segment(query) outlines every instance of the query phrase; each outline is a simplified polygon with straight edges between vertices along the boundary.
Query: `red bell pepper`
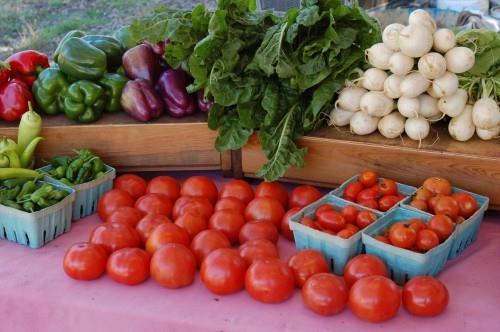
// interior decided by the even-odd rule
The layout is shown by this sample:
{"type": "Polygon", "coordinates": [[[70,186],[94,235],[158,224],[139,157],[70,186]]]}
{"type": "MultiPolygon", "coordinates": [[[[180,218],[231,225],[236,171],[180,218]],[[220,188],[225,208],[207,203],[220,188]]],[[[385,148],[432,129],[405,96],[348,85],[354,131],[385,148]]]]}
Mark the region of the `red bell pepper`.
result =
{"type": "Polygon", "coordinates": [[[49,63],[48,56],[44,54],[37,51],[31,50],[26,50],[14,54],[7,58],[5,61],[9,64],[11,72],[11,77],[16,78],[24,82],[31,88],[32,84],[36,80],[38,73],[44,69],[49,67],[49,63]]]}
{"type": "Polygon", "coordinates": [[[9,80],[10,76],[10,67],[7,63],[0,61],[0,85],[2,85],[9,80]]]}
{"type": "Polygon", "coordinates": [[[19,120],[23,114],[29,110],[28,102],[34,103],[32,93],[31,95],[30,89],[25,83],[16,79],[11,79],[11,80],[0,85],[0,119],[10,122],[19,120]]]}

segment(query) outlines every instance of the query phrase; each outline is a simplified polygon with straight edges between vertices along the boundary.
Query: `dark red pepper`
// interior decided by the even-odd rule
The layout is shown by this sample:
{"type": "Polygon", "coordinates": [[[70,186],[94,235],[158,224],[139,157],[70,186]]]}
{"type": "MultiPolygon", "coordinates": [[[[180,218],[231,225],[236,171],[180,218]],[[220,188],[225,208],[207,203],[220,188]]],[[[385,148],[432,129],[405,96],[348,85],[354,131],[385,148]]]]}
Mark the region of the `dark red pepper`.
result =
{"type": "Polygon", "coordinates": [[[10,67],[7,63],[0,61],[0,85],[2,85],[9,80],[11,72],[10,71],[10,67]]]}
{"type": "Polygon", "coordinates": [[[145,42],[145,44],[149,45],[152,49],[154,53],[158,55],[163,56],[165,52],[165,48],[167,43],[166,41],[161,41],[157,43],[156,44],[148,42],[145,42]]]}
{"type": "Polygon", "coordinates": [[[16,78],[26,83],[30,88],[35,80],[39,72],[40,72],[44,69],[49,67],[49,63],[48,56],[40,52],[32,50],[26,50],[14,54],[7,58],[5,61],[9,64],[11,72],[11,77],[16,78]]]}
{"type": "Polygon", "coordinates": [[[9,80],[10,81],[0,85],[0,118],[6,121],[10,122],[19,120],[23,114],[29,110],[28,102],[34,103],[33,97],[29,88],[25,83],[16,79],[9,80]]]}
{"type": "Polygon", "coordinates": [[[153,86],[146,80],[142,79],[135,79],[135,80],[127,82],[122,92],[121,99],[121,105],[124,111],[137,120],[145,122],[158,117],[164,112],[164,107],[161,100],[154,90],[153,86]]]}
{"type": "Polygon", "coordinates": [[[133,80],[139,78],[144,79],[150,82],[154,85],[156,82],[161,71],[160,64],[161,57],[156,54],[155,53],[150,45],[146,44],[141,44],[132,48],[125,52],[122,58],[123,66],[128,77],[133,80]]]}
{"type": "Polygon", "coordinates": [[[197,101],[198,109],[203,112],[206,113],[208,113],[212,107],[214,103],[213,99],[205,100],[204,95],[204,90],[201,90],[197,92],[197,101]]]}
{"type": "Polygon", "coordinates": [[[185,71],[178,69],[169,69],[161,75],[157,83],[156,88],[160,96],[166,105],[167,113],[173,117],[179,118],[188,115],[193,114],[196,109],[196,102],[195,98],[187,93],[186,88],[189,84],[189,78],[185,71]]]}

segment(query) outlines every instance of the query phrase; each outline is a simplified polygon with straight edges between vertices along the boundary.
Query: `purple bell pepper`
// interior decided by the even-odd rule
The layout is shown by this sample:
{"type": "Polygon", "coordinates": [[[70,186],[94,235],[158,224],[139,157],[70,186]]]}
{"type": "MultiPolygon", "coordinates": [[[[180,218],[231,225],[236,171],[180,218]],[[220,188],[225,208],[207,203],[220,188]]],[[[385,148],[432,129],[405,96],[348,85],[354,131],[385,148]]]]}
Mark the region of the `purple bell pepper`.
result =
{"type": "Polygon", "coordinates": [[[123,56],[122,60],[126,75],[133,80],[139,78],[144,79],[150,82],[154,85],[156,82],[161,71],[160,62],[162,58],[154,52],[152,47],[147,44],[140,44],[126,51],[123,56]]]}
{"type": "Polygon", "coordinates": [[[160,77],[157,83],[156,88],[158,92],[165,104],[167,113],[173,117],[180,118],[194,113],[196,109],[196,102],[195,98],[187,93],[186,86],[190,84],[188,74],[180,69],[167,69],[160,77]]]}
{"type": "Polygon", "coordinates": [[[127,82],[122,92],[121,99],[121,105],[124,111],[126,112],[134,118],[140,121],[146,122],[152,119],[157,118],[164,112],[164,107],[162,101],[155,91],[152,85],[147,80],[141,79],[136,79],[127,82]]]}
{"type": "Polygon", "coordinates": [[[197,102],[198,108],[201,112],[208,113],[212,107],[214,103],[213,99],[205,100],[204,95],[204,90],[201,90],[197,92],[197,102]]]}

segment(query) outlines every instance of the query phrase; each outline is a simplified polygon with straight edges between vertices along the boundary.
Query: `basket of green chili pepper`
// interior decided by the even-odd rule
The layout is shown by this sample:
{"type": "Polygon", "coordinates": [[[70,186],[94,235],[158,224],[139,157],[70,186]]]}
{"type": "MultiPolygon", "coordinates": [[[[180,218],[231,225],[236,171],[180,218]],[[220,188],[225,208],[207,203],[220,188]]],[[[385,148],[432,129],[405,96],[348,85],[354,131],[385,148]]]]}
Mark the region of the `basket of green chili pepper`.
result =
{"type": "Polygon", "coordinates": [[[89,149],[81,149],[75,151],[77,155],[71,156],[58,156],[51,159],[50,164],[39,169],[48,176],[49,181],[55,181],[55,183],[61,183],[74,189],[75,191],[75,201],[73,205],[73,220],[77,220],[96,212],[98,200],[104,193],[112,188],[113,180],[116,174],[115,169],[103,163],[102,159],[89,149]]]}

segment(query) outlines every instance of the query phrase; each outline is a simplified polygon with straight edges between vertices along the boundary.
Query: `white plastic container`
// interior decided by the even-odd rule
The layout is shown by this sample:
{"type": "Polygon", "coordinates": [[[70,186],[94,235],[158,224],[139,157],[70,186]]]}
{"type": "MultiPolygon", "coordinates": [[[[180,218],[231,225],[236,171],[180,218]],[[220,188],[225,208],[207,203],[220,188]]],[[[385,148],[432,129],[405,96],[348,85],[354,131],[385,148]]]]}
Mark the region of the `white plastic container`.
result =
{"type": "Polygon", "coordinates": [[[488,14],[489,6],[489,0],[436,0],[436,8],[440,9],[447,10],[461,11],[465,9],[470,9],[479,11],[485,14],[488,14]]]}

